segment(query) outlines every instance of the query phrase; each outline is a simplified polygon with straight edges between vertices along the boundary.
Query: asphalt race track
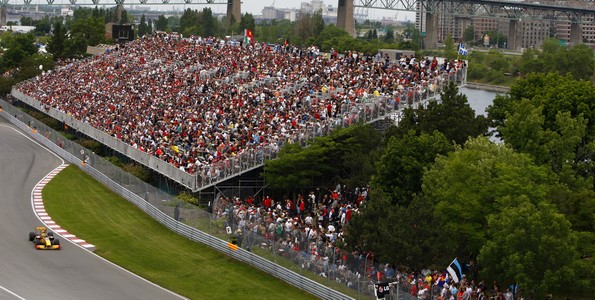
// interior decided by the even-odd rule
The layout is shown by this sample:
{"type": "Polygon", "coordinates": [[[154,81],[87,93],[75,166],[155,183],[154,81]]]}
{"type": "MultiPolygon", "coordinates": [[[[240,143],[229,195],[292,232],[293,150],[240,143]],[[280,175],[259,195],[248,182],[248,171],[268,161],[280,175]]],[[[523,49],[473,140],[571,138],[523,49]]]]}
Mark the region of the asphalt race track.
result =
{"type": "Polygon", "coordinates": [[[74,300],[109,299],[185,299],[150,283],[61,238],[62,250],[52,251],[35,250],[32,243],[28,239],[28,234],[36,226],[43,225],[33,212],[31,201],[32,189],[44,176],[62,163],[60,159],[19,133],[18,129],[0,116],[0,300],[9,299],[70,299],[74,300]]]}

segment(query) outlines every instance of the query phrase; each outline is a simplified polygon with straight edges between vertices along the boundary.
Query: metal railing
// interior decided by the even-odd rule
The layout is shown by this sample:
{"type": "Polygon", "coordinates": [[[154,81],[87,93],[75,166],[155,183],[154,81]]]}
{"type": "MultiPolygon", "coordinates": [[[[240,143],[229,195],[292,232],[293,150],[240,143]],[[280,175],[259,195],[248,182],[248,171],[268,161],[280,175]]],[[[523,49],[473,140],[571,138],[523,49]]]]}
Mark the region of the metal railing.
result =
{"type": "MultiPolygon", "coordinates": [[[[220,219],[216,212],[212,215],[200,208],[182,201],[138,179],[76,143],[68,140],[59,133],[5,101],[0,100],[3,110],[2,115],[68,161],[79,166],[86,172],[142,209],[158,221],[174,231],[192,240],[203,243],[282,279],[323,299],[347,299],[351,297],[325,286],[351,289],[360,297],[370,297],[374,292],[375,277],[372,271],[383,269],[382,265],[359,254],[352,253],[318,240],[310,242],[303,232],[277,234],[264,227],[240,228],[240,221],[229,216],[220,219]],[[327,283],[322,285],[308,278],[314,275],[327,283]],[[240,249],[232,250],[229,246],[230,241],[235,241],[240,249]],[[299,246],[287,242],[288,237],[300,241],[299,246]],[[237,229],[243,229],[242,235],[237,235],[237,229]],[[276,263],[283,263],[289,267],[281,267],[276,263]]],[[[404,89],[390,97],[369,95],[341,108],[340,117],[313,125],[306,125],[294,136],[279,141],[275,144],[249,149],[237,156],[210,166],[201,174],[196,174],[201,186],[207,186],[244,171],[261,166],[265,160],[276,157],[278,150],[286,143],[305,142],[319,136],[325,135],[334,130],[358,122],[367,122],[390,117],[397,121],[403,108],[424,106],[430,99],[436,98],[450,80],[460,82],[460,75],[453,74],[443,81],[430,82],[413,89],[404,89]]],[[[397,294],[396,284],[391,291],[392,299],[406,299],[404,291],[397,294]]],[[[82,132],[88,135],[92,128],[85,124],[79,124],[82,132]]],[[[339,92],[335,90],[317,94],[320,99],[339,92]]],[[[66,117],[50,109],[47,113],[51,116],[66,117]]],[[[123,143],[101,132],[106,140],[123,143]]],[[[43,111],[47,110],[39,105],[33,106],[43,111]]],[[[122,148],[124,154],[135,153],[122,148]]],[[[77,121],[67,118],[57,120],[77,121]]],[[[293,85],[287,88],[300,88],[293,85]]]]}
{"type": "MultiPolygon", "coordinates": [[[[268,143],[251,146],[233,157],[226,158],[218,162],[208,165],[203,165],[196,174],[190,174],[155,156],[142,151],[79,120],[73,116],[44,104],[16,89],[12,89],[12,95],[32,107],[64,123],[80,132],[139,163],[144,165],[169,178],[194,192],[202,190],[227,179],[262,166],[265,160],[276,158],[279,149],[288,143],[298,143],[305,144],[316,137],[325,135],[336,129],[346,127],[359,122],[372,122],[385,118],[389,118],[398,121],[404,107],[417,107],[438,96],[443,89],[444,85],[452,81],[463,86],[466,82],[466,67],[456,71],[437,77],[430,81],[417,85],[405,86],[397,90],[390,96],[361,95],[354,101],[346,101],[341,104],[340,111],[336,116],[314,122],[304,122],[299,124],[301,128],[289,136],[272,140],[268,143]]],[[[328,90],[324,92],[317,92],[311,95],[320,99],[326,99],[343,91],[340,90],[328,90]]],[[[298,90],[308,83],[302,81],[286,84],[284,91],[290,92],[298,90]]],[[[274,78],[265,78],[246,84],[247,87],[274,80],[274,78]]],[[[249,75],[244,73],[227,76],[229,80],[246,77],[249,75]]]]}
{"type": "Polygon", "coordinates": [[[174,218],[182,210],[182,216],[211,221],[210,214],[198,208],[186,205],[181,201],[141,181],[74,142],[66,139],[57,132],[3,100],[0,100],[0,114],[12,123],[29,134],[37,141],[69,162],[80,167],[85,172],[144,211],[156,220],[173,231],[189,239],[209,246],[227,255],[257,268],[323,299],[353,299],[353,298],[323,285],[291,270],[234,245],[229,242],[209,234],[189,225],[174,218]]]}

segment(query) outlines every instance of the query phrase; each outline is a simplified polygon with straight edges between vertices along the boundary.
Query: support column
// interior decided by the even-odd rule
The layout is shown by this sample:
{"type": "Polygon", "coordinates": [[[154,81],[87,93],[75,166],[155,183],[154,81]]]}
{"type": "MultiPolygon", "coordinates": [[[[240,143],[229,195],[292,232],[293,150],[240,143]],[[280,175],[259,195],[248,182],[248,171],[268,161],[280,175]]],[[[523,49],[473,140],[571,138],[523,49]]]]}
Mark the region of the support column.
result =
{"type": "Polygon", "coordinates": [[[226,14],[229,23],[231,24],[231,22],[233,19],[235,23],[240,23],[242,14],[241,13],[241,0],[228,0],[227,9],[227,16],[226,14]]]}
{"type": "Polygon", "coordinates": [[[426,26],[425,49],[436,49],[437,47],[437,41],[438,29],[437,22],[438,18],[437,17],[434,13],[430,12],[426,12],[426,26]]]}
{"type": "Polygon", "coordinates": [[[465,17],[461,17],[455,16],[455,23],[458,27],[459,28],[457,33],[456,33],[454,37],[456,42],[458,42],[457,38],[461,40],[459,41],[464,41],[464,34],[466,30],[471,24],[471,18],[465,17]]]}
{"type": "Polygon", "coordinates": [[[355,37],[355,32],[354,9],[354,5],[353,0],[338,0],[337,22],[337,26],[347,32],[350,36],[355,37]]]}
{"type": "Polygon", "coordinates": [[[122,20],[122,16],[124,9],[123,5],[122,3],[118,3],[116,7],[116,23],[120,24],[122,20]]]}
{"type": "Polygon", "coordinates": [[[571,46],[573,46],[582,43],[583,40],[582,35],[582,26],[578,23],[571,23],[570,30],[570,40],[571,46]]]}
{"type": "Polygon", "coordinates": [[[508,41],[507,48],[513,50],[518,50],[518,29],[517,29],[519,21],[517,20],[510,20],[509,25],[508,41]]]}
{"type": "Polygon", "coordinates": [[[0,26],[5,26],[7,22],[7,5],[4,3],[3,3],[0,8],[0,26]]]}

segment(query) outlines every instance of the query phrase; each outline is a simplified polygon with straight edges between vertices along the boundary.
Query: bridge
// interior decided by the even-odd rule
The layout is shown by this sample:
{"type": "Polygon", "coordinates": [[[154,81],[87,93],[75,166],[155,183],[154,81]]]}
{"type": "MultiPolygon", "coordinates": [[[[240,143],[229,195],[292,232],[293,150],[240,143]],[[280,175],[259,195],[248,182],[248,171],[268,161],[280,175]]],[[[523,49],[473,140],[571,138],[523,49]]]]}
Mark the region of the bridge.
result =
{"type": "MultiPolygon", "coordinates": [[[[452,16],[461,32],[471,23],[472,18],[493,18],[509,20],[508,49],[518,49],[520,40],[518,29],[524,21],[540,20],[551,22],[563,22],[570,23],[570,42],[574,44],[583,42],[582,29],[583,24],[593,24],[595,20],[595,8],[580,8],[523,2],[488,0],[338,0],[337,25],[355,37],[355,30],[354,9],[359,8],[417,12],[425,24],[420,24],[420,29],[426,33],[425,41],[428,48],[435,48],[438,41],[438,16],[452,16]]],[[[227,5],[227,19],[231,21],[239,21],[241,17],[241,0],[130,0],[142,5],[227,5]]],[[[126,0],[92,0],[79,3],[79,0],[70,0],[66,3],[57,3],[53,0],[46,0],[48,5],[117,5],[118,9],[123,9],[126,0]]],[[[4,0],[0,0],[0,25],[6,25],[7,6],[11,0],[4,0]]],[[[30,5],[33,0],[13,0],[18,1],[24,5],[30,5]]]]}

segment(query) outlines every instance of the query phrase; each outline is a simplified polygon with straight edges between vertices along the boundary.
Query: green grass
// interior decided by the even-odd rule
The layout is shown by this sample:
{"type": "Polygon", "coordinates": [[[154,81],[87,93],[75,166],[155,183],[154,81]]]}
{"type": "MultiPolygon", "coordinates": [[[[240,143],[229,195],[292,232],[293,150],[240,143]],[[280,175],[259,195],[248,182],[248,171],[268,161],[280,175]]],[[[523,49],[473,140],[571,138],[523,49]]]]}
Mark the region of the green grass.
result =
{"type": "Polygon", "coordinates": [[[43,196],[45,208],[54,221],[66,230],[95,245],[97,254],[151,281],[175,292],[192,299],[315,299],[314,296],[296,288],[270,275],[224,255],[208,247],[191,241],[174,233],[154,220],[142,211],[95,180],[74,166],[70,166],[57,175],[43,190],[43,196]]]}

